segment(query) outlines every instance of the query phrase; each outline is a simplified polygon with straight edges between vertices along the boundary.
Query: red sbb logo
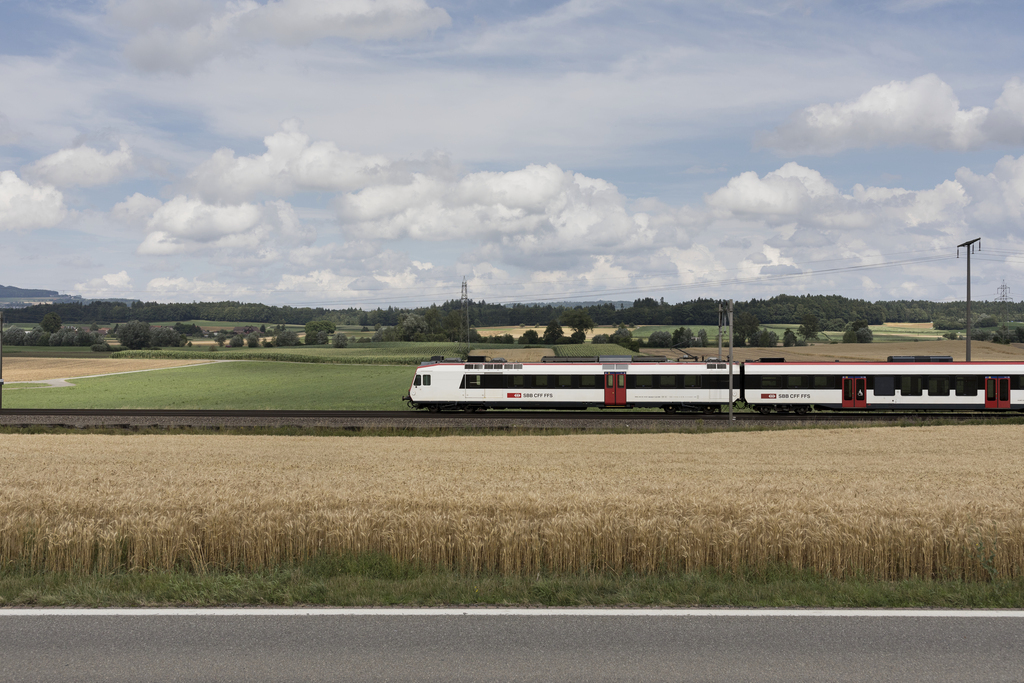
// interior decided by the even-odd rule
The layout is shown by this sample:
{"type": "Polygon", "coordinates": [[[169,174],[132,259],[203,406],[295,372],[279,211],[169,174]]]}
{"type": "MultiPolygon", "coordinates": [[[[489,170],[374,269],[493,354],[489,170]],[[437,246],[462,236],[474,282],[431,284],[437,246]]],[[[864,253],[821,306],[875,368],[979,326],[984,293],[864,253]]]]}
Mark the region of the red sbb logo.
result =
{"type": "Polygon", "coordinates": [[[768,394],[762,393],[761,396],[762,399],[777,399],[777,394],[772,393],[768,394]]]}
{"type": "Polygon", "coordinates": [[[522,398],[522,394],[520,393],[514,393],[510,392],[508,393],[507,394],[507,398],[522,398]]]}

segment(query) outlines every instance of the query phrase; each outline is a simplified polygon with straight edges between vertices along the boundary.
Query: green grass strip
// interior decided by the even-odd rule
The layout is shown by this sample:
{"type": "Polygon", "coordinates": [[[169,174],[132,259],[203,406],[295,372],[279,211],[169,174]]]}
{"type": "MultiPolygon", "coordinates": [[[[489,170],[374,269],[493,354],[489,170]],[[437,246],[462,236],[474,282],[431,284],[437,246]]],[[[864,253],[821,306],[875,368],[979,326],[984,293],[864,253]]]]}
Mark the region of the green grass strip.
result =
{"type": "Polygon", "coordinates": [[[855,579],[841,581],[782,566],[735,575],[709,571],[659,575],[607,574],[542,574],[528,577],[492,575],[467,576],[445,569],[431,569],[412,563],[400,563],[384,555],[365,554],[315,558],[303,564],[263,571],[190,573],[183,571],[78,575],[22,572],[11,568],[0,570],[0,606],[68,606],[101,607],[269,605],[381,606],[388,605],[432,606],[455,605],[552,606],[682,606],[899,608],[914,607],[957,608],[1019,608],[1024,606],[1024,579],[976,583],[914,580],[889,582],[855,579]]]}

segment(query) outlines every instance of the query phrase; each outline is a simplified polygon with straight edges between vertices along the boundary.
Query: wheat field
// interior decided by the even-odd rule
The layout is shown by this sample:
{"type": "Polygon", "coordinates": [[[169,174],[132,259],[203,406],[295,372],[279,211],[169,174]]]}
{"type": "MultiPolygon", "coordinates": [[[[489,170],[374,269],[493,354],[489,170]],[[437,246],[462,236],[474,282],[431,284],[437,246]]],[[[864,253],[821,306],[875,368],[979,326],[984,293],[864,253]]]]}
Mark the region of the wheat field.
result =
{"type": "Polygon", "coordinates": [[[1021,426],[956,426],[699,434],[449,437],[331,437],[148,435],[4,435],[0,459],[0,564],[25,570],[61,572],[253,569],[300,561],[321,553],[374,551],[467,573],[533,574],[539,572],[661,572],[716,568],[729,572],[781,563],[835,577],[907,578],[983,580],[1024,575],[1024,458],[1020,449],[1021,426]]]}

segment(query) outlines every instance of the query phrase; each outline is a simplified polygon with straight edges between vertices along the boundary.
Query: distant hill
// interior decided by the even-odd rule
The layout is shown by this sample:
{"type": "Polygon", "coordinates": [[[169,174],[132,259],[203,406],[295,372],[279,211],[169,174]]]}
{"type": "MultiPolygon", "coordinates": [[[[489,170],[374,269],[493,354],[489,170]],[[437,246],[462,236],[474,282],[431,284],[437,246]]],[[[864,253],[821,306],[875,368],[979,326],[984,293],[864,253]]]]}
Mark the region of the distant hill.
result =
{"type": "Polygon", "coordinates": [[[59,296],[59,292],[51,290],[33,289],[24,289],[16,287],[0,285],[0,298],[36,298],[55,297],[59,296]]]}

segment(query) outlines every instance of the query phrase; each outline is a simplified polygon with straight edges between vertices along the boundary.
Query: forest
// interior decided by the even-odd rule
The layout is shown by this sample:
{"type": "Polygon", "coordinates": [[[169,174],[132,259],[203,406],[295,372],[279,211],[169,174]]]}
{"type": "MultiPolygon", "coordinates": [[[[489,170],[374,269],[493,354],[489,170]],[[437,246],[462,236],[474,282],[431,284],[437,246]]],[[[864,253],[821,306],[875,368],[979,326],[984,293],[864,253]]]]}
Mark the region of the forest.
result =
{"type": "MultiPolygon", "coordinates": [[[[47,313],[56,313],[65,324],[97,323],[103,325],[138,320],[154,323],[194,320],[234,321],[255,323],[303,325],[313,320],[329,320],[339,325],[395,326],[407,312],[438,317],[461,309],[461,301],[454,299],[441,304],[411,309],[389,307],[370,310],[279,306],[231,301],[180,303],[135,302],[130,306],[121,302],[62,303],[37,305],[4,311],[4,321],[12,323],[39,323],[47,313]]],[[[836,295],[782,295],[769,298],[735,302],[735,313],[751,313],[762,324],[793,323],[813,314],[829,329],[841,329],[844,323],[860,320],[875,325],[887,322],[934,322],[943,329],[956,329],[965,319],[965,302],[938,302],[907,300],[870,302],[836,295]]],[[[670,304],[663,299],[641,298],[628,307],[609,304],[576,307],[588,313],[595,325],[716,325],[720,300],[700,299],[670,304]]],[[[567,309],[563,306],[488,303],[482,300],[469,302],[470,324],[474,326],[539,325],[561,317],[567,309]]],[[[1021,320],[1024,315],[1024,303],[972,301],[972,317],[987,315],[999,320],[1021,320]]]]}

